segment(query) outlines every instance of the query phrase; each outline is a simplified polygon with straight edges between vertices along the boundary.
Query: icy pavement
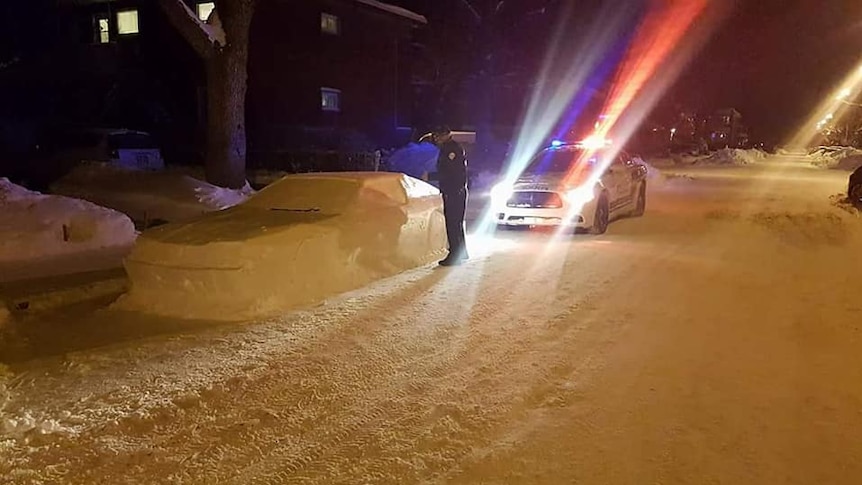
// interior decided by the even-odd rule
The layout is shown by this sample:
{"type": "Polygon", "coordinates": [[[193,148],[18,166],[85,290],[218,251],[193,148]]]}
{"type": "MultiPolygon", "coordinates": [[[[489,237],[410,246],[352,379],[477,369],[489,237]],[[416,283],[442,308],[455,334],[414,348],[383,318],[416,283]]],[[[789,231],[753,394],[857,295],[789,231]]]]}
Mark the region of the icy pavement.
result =
{"type": "Polygon", "coordinates": [[[6,483],[703,483],[858,483],[862,477],[862,309],[857,282],[862,266],[862,221],[829,200],[846,185],[845,174],[813,168],[789,159],[772,159],[744,168],[685,169],[684,176],[655,178],[646,217],[617,221],[602,238],[506,230],[484,241],[481,257],[458,269],[420,269],[305,311],[262,323],[227,326],[174,322],[108,312],[16,326],[28,338],[16,352],[0,354],[0,435],[0,474],[6,483]]]}

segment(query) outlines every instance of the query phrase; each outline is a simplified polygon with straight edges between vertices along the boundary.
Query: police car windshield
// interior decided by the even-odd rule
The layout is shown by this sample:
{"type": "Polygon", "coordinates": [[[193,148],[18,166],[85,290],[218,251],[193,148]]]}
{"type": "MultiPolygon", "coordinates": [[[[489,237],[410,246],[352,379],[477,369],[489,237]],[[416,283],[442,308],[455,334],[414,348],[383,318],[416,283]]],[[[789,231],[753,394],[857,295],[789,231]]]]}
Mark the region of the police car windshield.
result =
{"type": "Polygon", "coordinates": [[[593,162],[599,158],[600,154],[594,153],[588,161],[583,158],[585,150],[579,149],[548,149],[541,152],[534,157],[524,172],[528,174],[563,173],[568,172],[577,163],[593,162]]]}

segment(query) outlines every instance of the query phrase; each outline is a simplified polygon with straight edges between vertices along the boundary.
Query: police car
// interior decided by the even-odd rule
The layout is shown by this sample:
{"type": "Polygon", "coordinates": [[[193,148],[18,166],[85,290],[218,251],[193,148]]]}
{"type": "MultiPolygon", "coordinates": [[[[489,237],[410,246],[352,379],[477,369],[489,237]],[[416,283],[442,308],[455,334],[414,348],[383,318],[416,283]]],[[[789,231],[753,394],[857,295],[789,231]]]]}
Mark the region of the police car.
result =
{"type": "Polygon", "coordinates": [[[491,190],[492,209],[497,227],[527,226],[563,226],[599,234],[606,232],[610,220],[624,216],[641,216],[646,208],[646,166],[633,160],[627,153],[614,149],[608,141],[588,140],[579,143],[567,144],[557,142],[538,153],[512,182],[502,182],[491,190]]]}

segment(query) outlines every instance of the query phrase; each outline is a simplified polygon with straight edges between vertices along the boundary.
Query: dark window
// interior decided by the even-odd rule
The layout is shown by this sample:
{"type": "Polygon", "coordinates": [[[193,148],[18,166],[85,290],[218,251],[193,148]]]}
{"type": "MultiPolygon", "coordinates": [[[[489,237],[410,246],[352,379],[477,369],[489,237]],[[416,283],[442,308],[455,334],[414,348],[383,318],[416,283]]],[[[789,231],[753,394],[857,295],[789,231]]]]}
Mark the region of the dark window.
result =
{"type": "Polygon", "coordinates": [[[340,111],[340,97],[341,91],[330,88],[321,88],[321,106],[323,111],[337,112],[340,111]]]}

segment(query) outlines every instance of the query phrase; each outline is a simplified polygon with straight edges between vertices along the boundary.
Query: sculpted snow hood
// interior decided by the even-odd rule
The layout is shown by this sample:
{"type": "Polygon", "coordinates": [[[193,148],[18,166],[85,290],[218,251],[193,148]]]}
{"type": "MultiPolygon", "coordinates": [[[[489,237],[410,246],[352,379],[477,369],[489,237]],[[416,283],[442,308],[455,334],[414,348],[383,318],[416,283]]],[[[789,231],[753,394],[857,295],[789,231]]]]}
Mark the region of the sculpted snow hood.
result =
{"type": "Polygon", "coordinates": [[[402,174],[388,173],[293,174],[269,186],[239,206],[207,215],[188,223],[169,224],[144,233],[125,264],[131,280],[131,291],[117,306],[188,319],[244,320],[300,305],[313,303],[329,296],[360,287],[374,280],[431,262],[440,257],[445,248],[445,232],[439,192],[430,185],[402,174]]]}

